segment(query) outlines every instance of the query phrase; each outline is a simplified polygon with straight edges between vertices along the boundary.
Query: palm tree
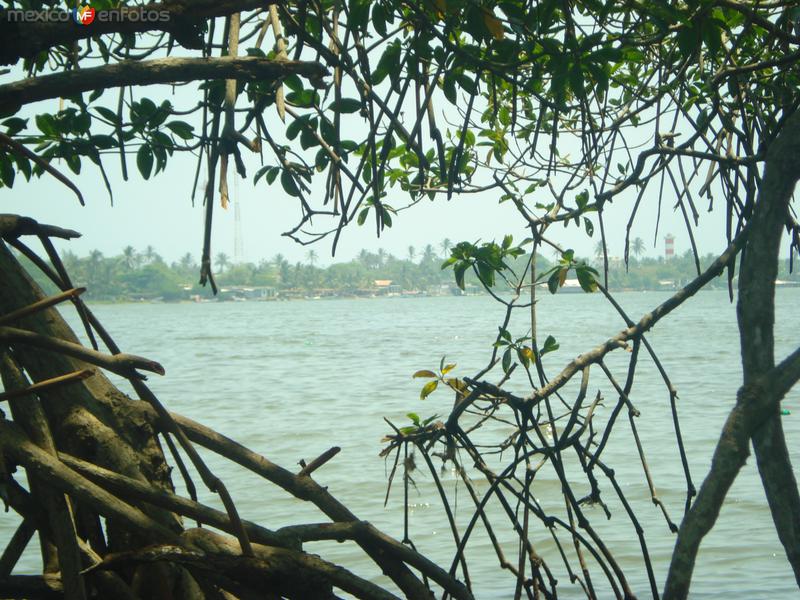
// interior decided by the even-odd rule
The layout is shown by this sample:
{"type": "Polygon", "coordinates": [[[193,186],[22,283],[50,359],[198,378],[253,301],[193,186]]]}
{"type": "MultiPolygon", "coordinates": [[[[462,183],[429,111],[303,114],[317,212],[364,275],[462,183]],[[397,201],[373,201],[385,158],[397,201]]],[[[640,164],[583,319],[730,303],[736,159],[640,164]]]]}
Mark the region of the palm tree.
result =
{"type": "Polygon", "coordinates": [[[157,255],[153,246],[148,244],[144,252],[144,258],[147,263],[152,263],[157,255]]]}
{"type": "Polygon", "coordinates": [[[595,248],[594,253],[595,253],[595,257],[599,259],[603,258],[603,257],[605,253],[605,248],[604,244],[602,240],[597,240],[599,241],[595,244],[595,248]]]}
{"type": "Polygon", "coordinates": [[[408,248],[408,260],[413,263],[416,255],[416,251],[414,246],[410,245],[408,248]]]}
{"type": "Polygon", "coordinates": [[[306,257],[309,263],[312,267],[314,266],[318,259],[318,256],[315,250],[311,249],[307,252],[306,257]]]}
{"type": "Polygon", "coordinates": [[[66,250],[61,256],[63,265],[64,265],[68,273],[75,274],[78,272],[82,265],[81,266],[82,261],[78,258],[76,254],[68,250],[66,250]]]}
{"type": "Polygon", "coordinates": [[[195,265],[193,258],[191,254],[187,252],[180,260],[179,263],[180,268],[186,271],[192,270],[195,265]]]}
{"type": "Polygon", "coordinates": [[[451,240],[449,238],[445,238],[441,241],[440,246],[443,257],[447,258],[450,250],[452,246],[451,240]]]}
{"type": "Polygon", "coordinates": [[[289,286],[290,272],[290,263],[286,260],[282,260],[279,266],[279,273],[280,281],[283,286],[287,287],[289,286]]]}
{"type": "Polygon", "coordinates": [[[95,287],[95,285],[101,281],[100,275],[102,264],[104,259],[103,255],[100,251],[95,249],[89,255],[87,261],[87,282],[90,287],[95,287]]]}
{"type": "Polygon", "coordinates": [[[377,266],[380,267],[384,265],[388,256],[387,252],[382,248],[381,247],[378,251],[377,256],[377,266]]]}
{"type": "Polygon", "coordinates": [[[216,257],[216,262],[219,268],[220,273],[224,272],[225,268],[230,265],[229,257],[223,252],[219,252],[216,257]]]}
{"type": "Polygon", "coordinates": [[[122,255],[123,259],[122,261],[127,270],[133,270],[137,267],[139,262],[139,258],[135,250],[132,246],[128,245],[123,249],[123,253],[122,255]]]}
{"type": "Polygon", "coordinates": [[[435,259],[436,255],[433,247],[431,244],[427,244],[423,250],[423,254],[422,263],[429,263],[435,259]]]}
{"type": "Polygon", "coordinates": [[[631,250],[637,259],[643,254],[645,249],[645,245],[643,241],[639,236],[632,241],[631,250]]]}

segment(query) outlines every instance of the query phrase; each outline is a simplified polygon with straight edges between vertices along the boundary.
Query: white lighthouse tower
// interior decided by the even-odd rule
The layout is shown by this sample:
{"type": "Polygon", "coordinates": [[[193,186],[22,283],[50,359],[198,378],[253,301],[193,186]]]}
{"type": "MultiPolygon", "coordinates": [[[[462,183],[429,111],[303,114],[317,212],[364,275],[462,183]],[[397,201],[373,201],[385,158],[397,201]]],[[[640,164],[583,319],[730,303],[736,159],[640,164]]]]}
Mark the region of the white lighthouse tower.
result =
{"type": "Polygon", "coordinates": [[[664,239],[665,245],[664,255],[666,260],[674,258],[675,252],[674,245],[675,237],[671,234],[667,234],[664,239]]]}

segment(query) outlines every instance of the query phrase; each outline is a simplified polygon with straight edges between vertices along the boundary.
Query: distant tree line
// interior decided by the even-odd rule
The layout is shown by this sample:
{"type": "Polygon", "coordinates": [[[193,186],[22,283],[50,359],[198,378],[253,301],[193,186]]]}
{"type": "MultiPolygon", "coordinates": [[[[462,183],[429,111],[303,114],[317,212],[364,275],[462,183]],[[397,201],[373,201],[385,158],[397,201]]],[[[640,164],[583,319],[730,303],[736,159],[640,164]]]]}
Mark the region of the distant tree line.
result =
{"type": "MultiPolygon", "coordinates": [[[[445,239],[436,246],[429,244],[420,249],[409,245],[405,257],[397,257],[380,248],[377,252],[361,250],[355,259],[323,267],[317,266],[318,256],[315,250],[308,250],[304,261],[290,262],[280,253],[258,262],[235,263],[224,251],[216,255],[217,279],[221,286],[274,287],[277,293],[289,290],[311,293],[322,290],[344,294],[375,288],[375,280],[389,280],[403,290],[429,291],[433,288],[453,285],[452,271],[441,269],[442,261],[450,255],[451,240],[445,239]]],[[[161,298],[168,300],[186,299],[195,294],[209,295],[208,289],[197,285],[199,268],[196,258],[188,253],[169,265],[151,245],[140,251],[129,245],[119,255],[108,257],[97,249],[82,257],[68,251],[62,256],[65,266],[73,276],[73,284],[87,287],[91,298],[106,300],[129,300],[161,298]]],[[[690,250],[671,259],[642,257],[643,245],[633,241],[627,267],[620,257],[608,256],[609,286],[612,290],[632,289],[641,290],[673,289],[696,277],[697,265],[690,250]]],[[[796,259],[791,272],[788,258],[780,262],[779,279],[800,282],[799,266],[796,259]]],[[[602,247],[598,245],[591,263],[602,273],[604,262],[602,247]]],[[[537,258],[537,273],[545,272],[553,262],[540,254],[537,258]]],[[[699,265],[702,270],[715,258],[713,254],[700,258],[699,265]]],[[[726,279],[722,276],[712,283],[712,287],[726,287],[726,279]]],[[[478,280],[471,280],[468,274],[466,281],[477,288],[478,280]]],[[[518,261],[520,268],[525,260],[522,256],[518,261]]]]}

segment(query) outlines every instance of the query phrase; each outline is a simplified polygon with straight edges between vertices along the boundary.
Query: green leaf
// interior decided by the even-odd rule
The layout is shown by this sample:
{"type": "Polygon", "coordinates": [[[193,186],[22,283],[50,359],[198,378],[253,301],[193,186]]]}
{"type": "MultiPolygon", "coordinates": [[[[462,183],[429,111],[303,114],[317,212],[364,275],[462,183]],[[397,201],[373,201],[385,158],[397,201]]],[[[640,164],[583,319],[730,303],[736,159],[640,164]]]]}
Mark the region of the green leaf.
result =
{"type": "Polygon", "coordinates": [[[369,22],[371,0],[349,0],[348,5],[348,11],[349,15],[348,28],[355,29],[366,30],[369,22]]]}
{"type": "Polygon", "coordinates": [[[29,160],[26,156],[22,155],[14,154],[14,161],[16,164],[18,171],[22,172],[26,180],[29,182],[32,174],[32,169],[31,164],[29,160]]]}
{"type": "Polygon", "coordinates": [[[425,400],[431,393],[437,389],[439,382],[438,380],[434,380],[425,384],[422,389],[420,393],[420,399],[425,400]]]}
{"type": "Polygon", "coordinates": [[[264,176],[272,167],[268,165],[261,168],[257,171],[254,177],[254,186],[258,182],[260,178],[264,176]]]}
{"type": "Polygon", "coordinates": [[[27,121],[29,120],[17,117],[13,117],[3,121],[3,126],[5,126],[7,130],[6,132],[8,136],[14,136],[21,131],[27,127],[27,121]]]}
{"type": "Polygon", "coordinates": [[[330,162],[330,158],[325,148],[320,148],[317,153],[315,157],[315,167],[318,172],[323,172],[330,162]]]}
{"type": "Polygon", "coordinates": [[[442,87],[446,98],[453,104],[457,104],[457,100],[456,83],[454,76],[450,72],[446,72],[442,83],[442,87]]]}
{"type": "Polygon", "coordinates": [[[411,412],[406,415],[416,426],[420,426],[420,418],[418,414],[411,412]]]}
{"type": "Polygon", "coordinates": [[[71,171],[75,174],[80,174],[81,168],[81,162],[79,154],[73,153],[71,149],[64,153],[63,157],[71,171]]]}
{"type": "Polygon", "coordinates": [[[105,107],[99,106],[94,107],[97,113],[115,125],[119,124],[119,119],[117,113],[105,107]]]}
{"type": "Polygon", "coordinates": [[[73,132],[80,134],[88,133],[91,127],[91,122],[92,118],[90,113],[86,112],[81,112],[75,116],[75,118],[72,124],[72,128],[73,132]]]}
{"type": "Polygon", "coordinates": [[[511,353],[512,348],[508,347],[504,353],[502,359],[502,368],[504,373],[508,373],[508,371],[511,365],[512,356],[511,353]]]}
{"type": "Polygon", "coordinates": [[[456,283],[461,290],[465,290],[465,284],[464,279],[466,270],[467,270],[471,264],[465,261],[462,261],[455,265],[454,270],[455,277],[456,283]]]}
{"type": "Polygon", "coordinates": [[[542,356],[550,352],[557,350],[560,346],[552,335],[549,335],[545,341],[544,345],[541,351],[542,356]]]}
{"type": "Polygon", "coordinates": [[[294,197],[300,197],[300,191],[292,175],[289,171],[283,170],[280,177],[282,186],[286,193],[294,197]]]}
{"type": "Polygon", "coordinates": [[[455,363],[445,365],[442,369],[442,375],[445,375],[451,371],[456,367],[455,363]]]}
{"type": "Polygon", "coordinates": [[[590,237],[592,237],[594,232],[594,226],[593,224],[588,218],[584,217],[584,223],[585,229],[587,233],[590,237]]]}
{"type": "Polygon", "coordinates": [[[327,118],[323,117],[320,122],[320,132],[322,139],[330,145],[335,146],[338,141],[338,137],[335,129],[333,125],[327,118]]]}
{"type": "Polygon", "coordinates": [[[375,2],[372,11],[372,24],[378,34],[383,37],[387,35],[386,20],[386,12],[379,2],[375,2]]]}
{"type": "Polygon", "coordinates": [[[575,95],[579,98],[585,98],[584,75],[581,66],[577,63],[572,65],[569,71],[569,79],[570,87],[575,95]]]}
{"type": "Polygon", "coordinates": [[[560,270],[555,270],[550,276],[547,283],[549,290],[551,294],[555,294],[560,286],[560,270]]]}
{"type": "Polygon", "coordinates": [[[308,121],[309,117],[307,116],[303,116],[295,119],[287,126],[286,131],[286,136],[290,141],[296,138],[303,128],[304,124],[308,121]]]}
{"type": "Polygon", "coordinates": [[[109,135],[92,135],[90,138],[92,144],[99,150],[106,150],[117,147],[117,140],[109,135]]]}
{"type": "Polygon", "coordinates": [[[312,129],[305,127],[302,131],[300,137],[300,141],[301,147],[305,150],[315,146],[320,145],[312,129]]]}
{"type": "Polygon", "coordinates": [[[432,371],[428,370],[419,370],[413,374],[412,378],[438,378],[437,374],[432,371]]]}
{"type": "Polygon", "coordinates": [[[291,92],[285,96],[286,102],[298,107],[305,108],[310,108],[317,105],[319,102],[319,95],[314,89],[305,89],[297,92],[291,92]]]}
{"type": "Polygon", "coordinates": [[[40,131],[47,136],[51,137],[56,136],[57,130],[54,117],[49,114],[36,115],[35,120],[36,124],[40,131]]]}
{"type": "Polygon", "coordinates": [[[298,75],[293,74],[283,79],[283,84],[291,90],[296,92],[303,91],[303,83],[298,75]]]}
{"type": "Polygon", "coordinates": [[[193,138],[193,133],[194,127],[188,123],[181,121],[171,121],[166,123],[166,127],[172,131],[175,135],[184,140],[188,140],[193,138]]]}
{"type": "Polygon", "coordinates": [[[424,425],[428,425],[440,416],[439,414],[435,414],[433,415],[428,417],[421,423],[424,425]]]}
{"type": "Polygon", "coordinates": [[[0,153],[0,179],[5,186],[9,188],[13,187],[15,176],[15,170],[9,157],[4,153],[0,153]]]}
{"type": "Polygon", "coordinates": [[[362,107],[362,104],[360,100],[352,98],[341,98],[337,101],[333,101],[329,106],[328,109],[339,113],[354,113],[360,111],[362,107]]]}
{"type": "Polygon", "coordinates": [[[587,293],[591,293],[597,290],[598,286],[597,282],[592,272],[584,266],[576,268],[577,278],[582,289],[587,293]]]}
{"type": "Polygon", "coordinates": [[[137,152],[136,160],[138,169],[144,179],[149,179],[153,164],[154,158],[152,150],[149,144],[143,144],[137,152]]]}
{"type": "Polygon", "coordinates": [[[700,41],[698,38],[698,33],[693,24],[688,23],[678,31],[677,38],[678,46],[685,60],[692,60],[700,45],[700,41]]]}
{"type": "Polygon", "coordinates": [[[400,60],[401,46],[399,41],[395,41],[388,45],[386,49],[383,53],[373,74],[373,82],[376,86],[388,75],[394,81],[400,74],[400,60]]]}
{"type": "Polygon", "coordinates": [[[492,266],[482,261],[478,261],[477,266],[480,277],[484,284],[489,287],[493,287],[495,283],[495,271],[492,266]]]}

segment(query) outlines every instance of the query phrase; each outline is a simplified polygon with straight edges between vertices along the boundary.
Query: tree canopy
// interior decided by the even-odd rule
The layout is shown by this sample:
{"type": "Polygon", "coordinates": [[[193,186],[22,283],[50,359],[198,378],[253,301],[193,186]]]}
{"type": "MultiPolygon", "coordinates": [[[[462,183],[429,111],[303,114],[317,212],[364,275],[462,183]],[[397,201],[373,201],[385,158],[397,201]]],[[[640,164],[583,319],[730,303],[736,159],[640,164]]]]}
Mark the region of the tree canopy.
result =
{"type": "MultiPolygon", "coordinates": [[[[169,0],[156,4],[96,0],[94,21],[82,25],[48,16],[57,2],[8,1],[0,22],[0,60],[10,67],[0,88],[0,182],[16,189],[21,177],[54,176],[82,198],[74,177],[56,166],[60,159],[76,177],[91,162],[109,187],[106,170],[114,165],[126,179],[133,165],[146,180],[164,171],[177,153],[189,153],[198,160],[190,194],[201,196],[206,208],[200,279],[214,287],[212,229],[215,206],[228,204],[228,184],[234,170],[269,192],[270,185],[297,200],[298,222],[286,235],[305,245],[322,240],[334,249],[348,226],[401,227],[402,210],[424,199],[478,193],[512,204],[530,232],[529,239],[447,244],[457,285],[471,272],[503,306],[505,315],[486,368],[473,377],[453,378],[447,365],[417,374],[426,380],[423,396],[440,386],[452,390],[456,405],[443,421],[416,420],[388,436],[387,457],[414,450],[428,459],[434,448],[460,468],[468,460],[490,484],[489,500],[500,502],[520,540],[519,556],[509,561],[496,546],[500,562],[517,576],[516,596],[557,595],[550,564],[565,557],[539,557],[528,538],[529,519],[574,543],[580,568],[566,570],[588,597],[634,595],[623,572],[581,508],[613,493],[627,506],[602,453],[620,415],[627,413],[634,431],[637,412],[630,394],[640,352],[650,354],[663,377],[686,481],[684,515],[674,522],[650,485],[652,498],[678,536],[663,597],[686,597],[701,538],[710,529],[752,443],[776,528],[796,578],[800,581],[800,500],[782,429],[778,403],[800,376],[800,349],[777,363],[774,354],[774,290],[781,236],[800,251],[800,231],[791,198],[800,172],[800,11],[791,0],[747,3],[734,0],[640,1],[328,0],[265,3],[248,0],[169,0]],[[744,379],[707,476],[698,493],[689,472],[679,429],[677,394],[645,334],[663,318],[723,272],[732,296],[736,284],[744,379]],[[609,294],[606,239],[625,238],[625,258],[642,250],[629,236],[639,214],[673,207],[681,212],[694,253],[696,277],[670,299],[635,321],[609,294]],[[586,292],[603,293],[618,310],[625,330],[556,371],[542,359],[557,345],[557,333],[536,331],[535,282],[556,293],[572,273],[586,292]],[[489,421],[499,412],[517,427],[509,443],[514,455],[500,474],[489,468],[465,421],[477,413],[489,421]],[[727,250],[702,270],[693,233],[705,206],[724,213],[727,250]],[[596,269],[553,241],[547,231],[557,223],[599,238],[604,268],[596,269]],[[544,511],[533,498],[531,463],[539,460],[556,474],[564,489],[564,511],[544,511]],[[618,396],[611,418],[599,423],[587,398],[590,371],[609,381],[618,396]],[[557,248],[559,260],[550,270],[536,274],[534,260],[515,270],[510,264],[539,253],[544,245],[557,248]],[[602,216],[612,202],[630,207],[626,231],[608,231],[602,216]],[[624,348],[632,352],[622,383],[608,370],[603,358],[624,348]],[[509,332],[509,317],[516,308],[531,313],[530,332],[509,332]],[[577,498],[566,465],[576,466],[591,494],[577,498]],[[548,441],[540,430],[562,416],[568,421],[565,430],[548,441]],[[511,378],[531,388],[523,397],[506,390],[511,378]],[[573,399],[564,387],[582,380],[573,399]],[[590,578],[590,560],[603,576],[590,578]]],[[[451,522],[456,550],[447,578],[413,556],[411,564],[459,598],[470,593],[452,580],[457,574],[470,585],[463,549],[470,535],[451,522]]],[[[376,559],[408,597],[420,597],[422,585],[405,566],[376,559]]],[[[11,218],[3,235],[19,247],[18,235],[73,235],[11,218]]],[[[628,513],[641,544],[652,596],[660,595],[636,516],[628,513]]],[[[24,344],[29,338],[11,331],[0,343],[24,344]]],[[[475,520],[482,517],[481,501],[476,498],[475,520]]],[[[643,448],[637,447],[649,481],[643,448]]]]}

